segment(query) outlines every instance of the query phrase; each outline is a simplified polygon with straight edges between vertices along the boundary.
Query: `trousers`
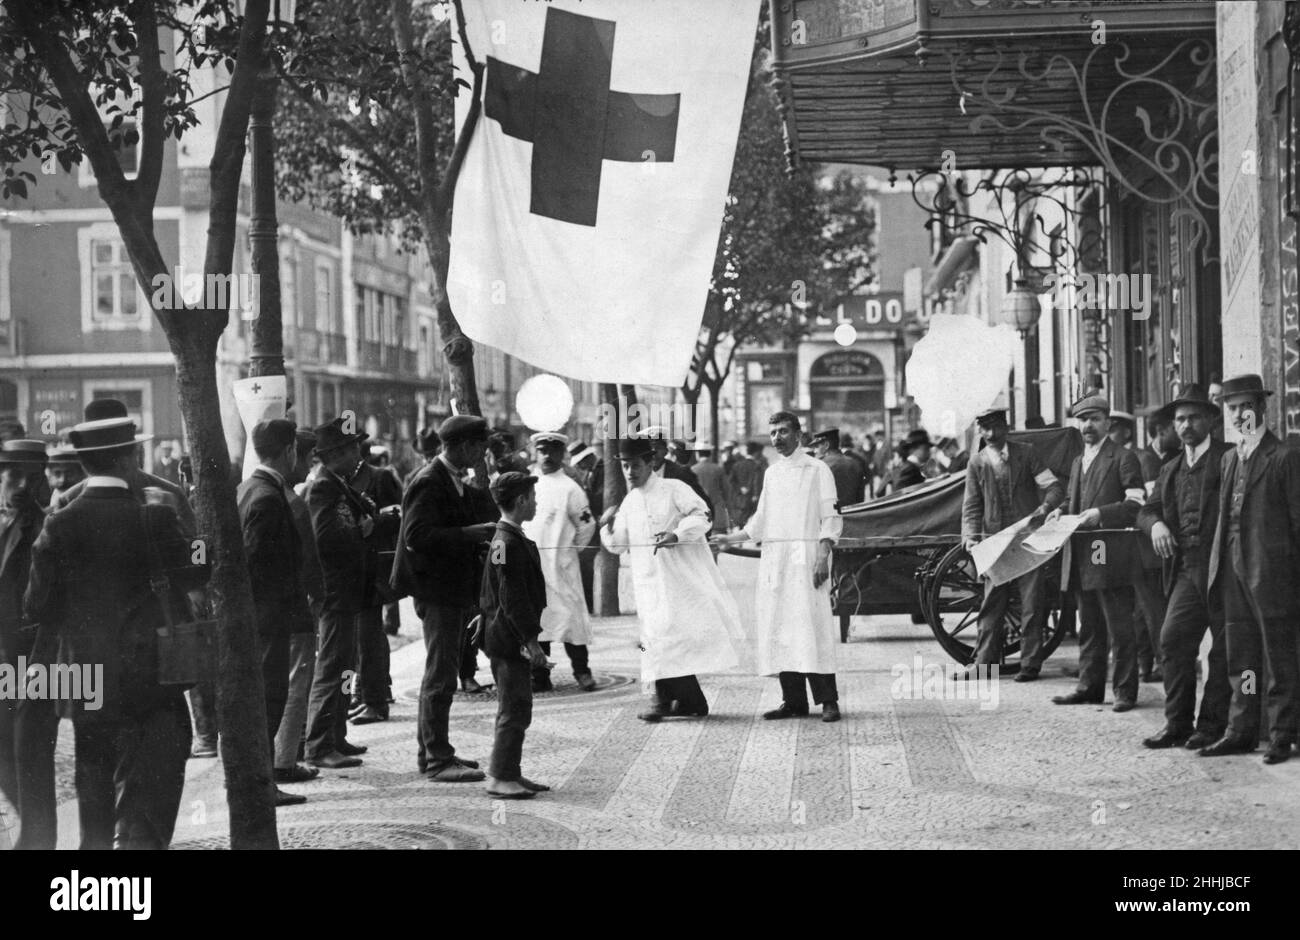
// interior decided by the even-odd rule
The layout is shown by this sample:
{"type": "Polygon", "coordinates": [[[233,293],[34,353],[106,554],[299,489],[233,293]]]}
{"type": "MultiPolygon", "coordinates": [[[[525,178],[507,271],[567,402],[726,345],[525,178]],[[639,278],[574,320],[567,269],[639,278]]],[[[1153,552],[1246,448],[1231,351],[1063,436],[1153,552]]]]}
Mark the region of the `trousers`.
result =
{"type": "Polygon", "coordinates": [[[1262,617],[1248,588],[1231,566],[1222,576],[1228,677],[1232,692],[1228,715],[1228,733],[1255,741],[1260,737],[1262,719],[1267,714],[1270,742],[1292,742],[1296,740],[1298,708],[1297,695],[1300,688],[1300,662],[1297,658],[1296,621],[1291,617],[1262,617]]]}
{"type": "Polygon", "coordinates": [[[274,762],[275,739],[287,704],[289,685],[290,634],[282,632],[261,633],[258,638],[266,707],[268,745],[274,762]]]}
{"type": "Polygon", "coordinates": [[[665,710],[669,709],[675,700],[678,704],[680,710],[686,712],[708,712],[708,703],[695,675],[688,675],[655,680],[651,705],[665,710]]]}
{"type": "MultiPolygon", "coordinates": [[[[564,647],[571,664],[575,678],[590,674],[590,670],[588,662],[588,647],[584,644],[573,644],[565,642],[564,647]]],[[[540,681],[549,678],[549,669],[534,669],[532,673],[534,679],[540,681]]],[[[545,654],[549,657],[551,653],[551,641],[542,641],[538,643],[545,654]]]]}
{"type": "Polygon", "coordinates": [[[791,672],[780,672],[778,676],[784,703],[795,708],[808,708],[808,697],[805,688],[805,679],[812,692],[813,702],[819,705],[838,703],[838,695],[835,674],[818,674],[791,672]]]}
{"type": "Polygon", "coordinates": [[[1160,634],[1161,664],[1164,676],[1166,728],[1178,733],[1202,732],[1216,740],[1221,737],[1227,725],[1231,688],[1228,677],[1226,640],[1223,607],[1216,593],[1209,592],[1206,583],[1208,572],[1199,559],[1184,557],[1179,562],[1160,634]],[[1200,645],[1207,629],[1211,632],[1211,647],[1198,718],[1196,712],[1197,677],[1196,662],[1200,645]]]}
{"type": "Polygon", "coordinates": [[[1143,569],[1134,583],[1138,612],[1135,622],[1136,653],[1141,673],[1150,672],[1161,660],[1161,634],[1166,613],[1167,601],[1162,584],[1162,571],[1158,569],[1143,569]]]}
{"type": "Polygon", "coordinates": [[[316,662],[309,699],[307,737],[305,756],[309,759],[321,759],[336,751],[346,741],[348,702],[355,678],[356,641],[355,636],[356,613],[325,610],[320,614],[316,662]]]}
{"type": "Polygon", "coordinates": [[[74,721],[75,749],[75,774],[81,835],[80,849],[129,849],[161,850],[167,848],[172,838],[184,784],[185,768],[192,738],[188,713],[182,695],[178,692],[170,703],[114,720],[74,721]]]}
{"type": "Polygon", "coordinates": [[[55,754],[59,724],[58,706],[53,700],[29,700],[20,701],[15,720],[15,747],[18,770],[18,807],[21,824],[20,835],[15,847],[19,849],[54,850],[57,842],[57,811],[55,773],[55,754]]]}
{"type": "MultiPolygon", "coordinates": [[[[1044,568],[1040,567],[1024,574],[1014,582],[1019,591],[1021,603],[1021,640],[1020,663],[1023,670],[1037,672],[1042,666],[1042,638],[1047,609],[1044,596],[1044,568]]],[[[978,617],[978,629],[974,662],[979,665],[1002,664],[1005,633],[1005,617],[1011,596],[1012,581],[997,585],[987,584],[978,617]]]]}
{"type": "Polygon", "coordinates": [[[314,674],[317,638],[314,633],[293,633],[290,637],[288,680],[288,693],[282,717],[274,738],[274,767],[278,769],[290,769],[297,764],[298,748],[303,738],[308,706],[308,700],[314,674]]]}
{"type": "Polygon", "coordinates": [[[203,745],[216,749],[218,742],[218,729],[216,713],[216,685],[214,681],[205,681],[194,686],[187,692],[193,723],[193,736],[203,745]]]}
{"type": "Polygon", "coordinates": [[[531,667],[527,661],[512,658],[491,657],[491,668],[497,692],[498,702],[494,739],[489,765],[488,775],[502,781],[518,781],[522,775],[521,766],[522,751],[526,732],[531,723],[533,698],[532,693],[531,667]]]}
{"type": "Polygon", "coordinates": [[[363,608],[356,616],[357,666],[357,682],[352,695],[353,700],[383,710],[387,709],[391,686],[390,663],[390,649],[383,621],[383,606],[363,608]]]}
{"type": "Polygon", "coordinates": [[[1115,662],[1113,684],[1115,699],[1133,701],[1137,698],[1139,682],[1134,621],[1135,593],[1130,585],[1093,590],[1080,590],[1078,594],[1079,634],[1079,678],[1077,689],[1079,693],[1101,699],[1105,693],[1110,647],[1114,647],[1115,662]]]}
{"type": "Polygon", "coordinates": [[[420,603],[417,607],[422,623],[426,652],[425,666],[420,689],[417,723],[417,765],[420,771],[437,769],[451,762],[456,752],[449,740],[449,715],[459,676],[465,644],[466,626],[475,613],[475,608],[420,603]]]}

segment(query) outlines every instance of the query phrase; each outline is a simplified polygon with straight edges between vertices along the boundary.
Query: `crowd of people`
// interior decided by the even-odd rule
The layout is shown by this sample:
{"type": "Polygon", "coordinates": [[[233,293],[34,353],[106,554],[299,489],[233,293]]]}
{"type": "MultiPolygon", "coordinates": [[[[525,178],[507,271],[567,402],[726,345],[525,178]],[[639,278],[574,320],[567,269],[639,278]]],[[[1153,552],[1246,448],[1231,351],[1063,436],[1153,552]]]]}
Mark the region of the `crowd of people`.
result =
{"type": "MultiPolygon", "coordinates": [[[[860,450],[834,427],[807,433],[792,412],[772,414],[767,445],[724,443],[716,460],[709,446],[670,440],[662,427],[620,439],[614,448],[627,495],[606,505],[604,447],[548,431],[531,435],[528,453],[479,417],[458,414],[417,436],[421,464],[400,478],[386,450],[338,418],[308,431],[287,418],[262,421],[249,436],[258,464],[237,489],[264,690],[267,737],[277,806],[303,802],[303,793],[283,789],[362,762],[366,748],[348,741],[349,727],[390,719],[389,635],[400,630],[397,601],[412,597],[426,649],[416,725],[415,769],[437,783],[481,782],[498,799],[529,799],[548,788],[522,775],[522,754],[534,696],[551,690],[560,645],[579,691],[598,688],[591,662],[594,560],[601,551],[627,555],[639,618],[645,722],[709,715],[697,674],[735,671],[778,678],[782,703],[762,716],[769,720],[803,717],[819,704],[823,722],[841,719],[830,592],[832,551],[842,532],[842,510],[882,494],[943,474],[966,470],[961,529],[967,548],[1027,518],[1033,526],[1068,513],[1079,528],[1064,545],[1062,587],[1077,597],[1080,649],[1077,689],[1052,700],[1061,705],[1102,703],[1113,657],[1114,712],[1136,708],[1140,681],[1164,682],[1166,725],[1147,748],[1192,747],[1205,757],[1250,752],[1266,739],[1268,763],[1287,760],[1296,741],[1300,686],[1293,563],[1300,554],[1300,457],[1266,428],[1268,394],[1257,375],[1223,381],[1212,398],[1195,386],[1146,416],[1147,446],[1132,448],[1136,420],[1090,394],[1069,409],[1084,441],[1067,479],[1058,478],[1029,444],[1010,440],[1006,410],[992,407],[976,417],[982,447],[970,458],[957,443],[912,430],[882,465],[882,444],[860,450]],[[486,770],[452,746],[450,716],[457,692],[480,694],[479,655],[489,662],[498,704],[495,742],[486,770]],[[761,547],[752,623],[744,623],[715,562],[720,547],[743,542],[761,547]],[[1198,652],[1207,631],[1212,642],[1198,711],[1198,652]],[[1222,443],[1223,410],[1241,442],[1222,443]]],[[[162,682],[153,634],[163,624],[212,616],[206,560],[191,550],[196,535],[187,458],[158,453],[165,478],[139,468],[143,440],[121,401],[92,401],[65,443],[51,449],[10,427],[0,450],[0,658],[8,667],[98,665],[104,669],[102,708],[67,696],[8,696],[0,704],[0,792],[20,816],[19,848],[51,848],[55,842],[54,750],[60,719],[72,721],[82,847],[161,848],[171,841],[188,759],[216,756],[220,736],[210,679],[188,688],[162,682]]],[[[1041,678],[1047,581],[1039,567],[1008,583],[985,586],[970,678],[1003,661],[1007,611],[1018,594],[1022,621],[1019,683],[1041,678]]]]}

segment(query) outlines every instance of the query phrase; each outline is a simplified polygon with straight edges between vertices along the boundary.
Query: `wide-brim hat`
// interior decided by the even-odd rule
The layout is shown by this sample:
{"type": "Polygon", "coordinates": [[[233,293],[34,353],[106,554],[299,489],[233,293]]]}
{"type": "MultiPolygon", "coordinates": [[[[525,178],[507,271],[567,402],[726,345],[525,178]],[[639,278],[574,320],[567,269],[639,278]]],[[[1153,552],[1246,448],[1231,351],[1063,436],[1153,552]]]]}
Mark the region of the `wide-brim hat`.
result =
{"type": "Polygon", "coordinates": [[[981,426],[986,426],[999,421],[1004,424],[1007,423],[1007,409],[1004,407],[995,407],[987,408],[979,412],[975,417],[976,423],[981,426]]]}
{"type": "Polygon", "coordinates": [[[315,428],[316,444],[313,450],[314,455],[320,456],[346,446],[352,443],[359,443],[369,438],[369,434],[363,432],[348,434],[343,430],[343,417],[337,417],[331,421],[315,428]]]}
{"type": "Polygon", "coordinates": [[[60,467],[65,466],[80,467],[80,462],[75,450],[69,445],[59,445],[49,452],[48,457],[48,465],[52,467],[60,467]]]}
{"type": "Polygon", "coordinates": [[[1245,374],[1226,379],[1221,384],[1220,400],[1225,402],[1231,397],[1246,395],[1255,396],[1271,396],[1274,391],[1264,388],[1261,376],[1257,374],[1245,374]]]}
{"type": "Polygon", "coordinates": [[[129,417],[114,417],[84,422],[75,426],[69,433],[69,439],[77,454],[88,452],[108,450],[126,447],[153,439],[153,435],[136,434],[136,424],[129,417]]]}
{"type": "Polygon", "coordinates": [[[21,439],[13,439],[0,444],[0,467],[17,467],[30,470],[38,470],[43,468],[49,463],[44,441],[21,439]]]}
{"type": "Polygon", "coordinates": [[[1212,414],[1221,414],[1221,408],[1210,400],[1206,391],[1199,384],[1187,384],[1180,396],[1174,399],[1160,409],[1156,414],[1165,416],[1171,421],[1179,406],[1193,406],[1198,407],[1212,414]]]}
{"type": "Polygon", "coordinates": [[[910,431],[902,442],[903,452],[908,453],[912,450],[924,446],[933,447],[934,443],[930,438],[927,431],[923,429],[918,429],[910,431]]]}
{"type": "Polygon", "coordinates": [[[1109,412],[1109,416],[1112,421],[1117,421],[1124,422],[1136,428],[1136,421],[1134,415],[1128,412],[1117,410],[1113,410],[1109,412]]]}
{"type": "Polygon", "coordinates": [[[575,465],[579,464],[589,456],[598,456],[595,450],[585,443],[579,443],[577,447],[570,445],[568,452],[571,463],[575,465]]]}
{"type": "Polygon", "coordinates": [[[441,440],[436,429],[430,428],[423,428],[419,430],[413,445],[415,452],[422,454],[428,454],[436,450],[441,445],[441,440]]]}
{"type": "Polygon", "coordinates": [[[651,456],[653,452],[653,441],[647,437],[630,437],[628,438],[620,438],[617,443],[617,452],[619,460],[651,456]]]}

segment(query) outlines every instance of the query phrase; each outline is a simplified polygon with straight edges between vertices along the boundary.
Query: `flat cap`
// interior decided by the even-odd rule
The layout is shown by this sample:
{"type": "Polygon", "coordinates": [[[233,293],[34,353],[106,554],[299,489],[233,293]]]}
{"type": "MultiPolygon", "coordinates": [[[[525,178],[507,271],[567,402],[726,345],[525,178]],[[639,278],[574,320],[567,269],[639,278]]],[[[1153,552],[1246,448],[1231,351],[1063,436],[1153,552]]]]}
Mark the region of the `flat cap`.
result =
{"type": "Polygon", "coordinates": [[[553,443],[563,445],[568,445],[569,439],[566,434],[552,431],[537,432],[530,436],[530,443],[534,446],[545,443],[553,443]]]}
{"type": "Polygon", "coordinates": [[[283,418],[277,418],[260,421],[254,426],[251,436],[255,452],[262,453],[277,453],[296,444],[296,425],[293,421],[283,418]]]}
{"type": "Polygon", "coordinates": [[[488,437],[488,426],[486,420],[480,417],[472,415],[454,415],[442,422],[437,433],[443,445],[448,446],[465,441],[486,441],[488,437]]]}
{"type": "Polygon", "coordinates": [[[1100,395],[1089,395],[1075,402],[1070,409],[1070,416],[1076,418],[1092,411],[1100,411],[1105,415],[1110,415],[1110,405],[1106,398],[1100,395]]]}
{"type": "Polygon", "coordinates": [[[987,425],[999,419],[1006,424],[1007,416],[1007,409],[1004,407],[997,407],[995,406],[984,409],[976,415],[976,419],[977,423],[987,425]]]}
{"type": "Polygon", "coordinates": [[[491,483],[489,489],[493,500],[500,505],[510,502],[513,498],[530,488],[539,480],[537,476],[515,471],[508,471],[498,475],[491,483]]]}

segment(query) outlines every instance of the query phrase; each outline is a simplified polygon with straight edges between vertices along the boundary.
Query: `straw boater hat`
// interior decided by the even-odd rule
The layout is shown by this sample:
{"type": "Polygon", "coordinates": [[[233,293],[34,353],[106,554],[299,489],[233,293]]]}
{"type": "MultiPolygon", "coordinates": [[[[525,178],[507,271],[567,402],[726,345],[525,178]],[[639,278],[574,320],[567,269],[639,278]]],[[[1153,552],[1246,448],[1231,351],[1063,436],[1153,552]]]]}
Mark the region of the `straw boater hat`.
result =
{"type": "Polygon", "coordinates": [[[44,441],[17,439],[13,439],[0,444],[0,468],[9,467],[15,467],[30,471],[42,470],[48,462],[44,441]]]}
{"type": "Polygon", "coordinates": [[[49,465],[53,467],[64,466],[80,467],[80,463],[76,455],[76,451],[69,445],[61,444],[49,452],[49,465]]]}
{"type": "Polygon", "coordinates": [[[136,424],[128,417],[111,417],[97,420],[89,420],[75,426],[69,433],[69,438],[77,454],[121,448],[153,439],[153,435],[136,434],[136,424]]]}
{"type": "Polygon", "coordinates": [[[574,441],[568,445],[567,452],[571,463],[576,466],[589,456],[598,456],[594,450],[588,445],[580,441],[574,441]]]}

